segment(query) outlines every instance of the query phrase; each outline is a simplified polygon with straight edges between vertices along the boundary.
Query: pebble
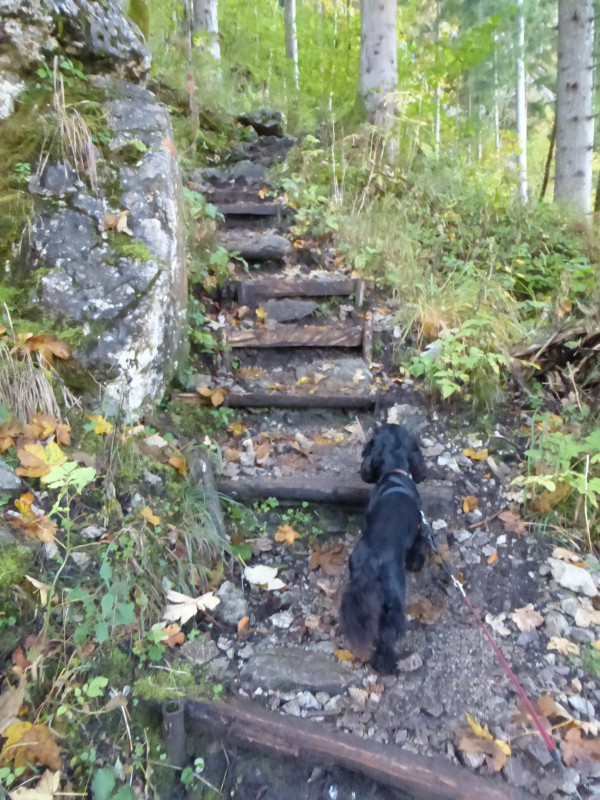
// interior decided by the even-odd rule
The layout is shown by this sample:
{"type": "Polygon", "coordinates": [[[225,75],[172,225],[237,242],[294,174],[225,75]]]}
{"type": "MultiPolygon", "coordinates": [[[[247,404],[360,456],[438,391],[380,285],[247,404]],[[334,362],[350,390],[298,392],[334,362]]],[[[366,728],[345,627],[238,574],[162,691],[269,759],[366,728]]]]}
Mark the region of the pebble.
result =
{"type": "Polygon", "coordinates": [[[593,704],[588,700],[580,695],[575,695],[568,698],[569,705],[583,716],[587,717],[590,721],[595,718],[595,710],[593,704]]]}
{"type": "Polygon", "coordinates": [[[472,534],[469,530],[460,530],[454,534],[455,540],[459,543],[463,543],[471,538],[472,534]]]}
{"type": "Polygon", "coordinates": [[[276,627],[284,630],[290,628],[294,620],[294,616],[290,610],[284,610],[274,614],[270,617],[271,623],[276,627]]]}
{"type": "Polygon", "coordinates": [[[574,618],[578,609],[581,607],[581,603],[577,598],[573,597],[566,597],[561,602],[561,607],[564,613],[574,618]]]}
{"type": "Polygon", "coordinates": [[[407,672],[411,672],[415,671],[423,666],[423,661],[420,655],[416,652],[405,658],[398,661],[398,668],[402,671],[407,672]]]}
{"type": "Polygon", "coordinates": [[[570,633],[570,638],[579,644],[591,644],[596,638],[594,634],[591,630],[573,627],[570,633]]]}
{"type": "Polygon", "coordinates": [[[597,596],[598,590],[591,575],[587,570],[554,558],[549,558],[548,561],[551,567],[553,579],[562,586],[571,590],[571,591],[591,597],[597,596]]]}
{"type": "Polygon", "coordinates": [[[544,622],[544,632],[550,637],[557,636],[561,637],[565,636],[569,633],[570,629],[569,623],[564,615],[558,611],[552,610],[546,614],[544,622]]]}
{"type": "Polygon", "coordinates": [[[437,464],[442,467],[446,467],[456,474],[460,474],[461,470],[455,458],[451,454],[447,453],[446,454],[440,455],[437,460],[437,464]]]}
{"type": "Polygon", "coordinates": [[[106,533],[106,528],[94,525],[91,525],[86,527],[80,531],[80,535],[85,538],[91,540],[97,540],[106,533]]]}

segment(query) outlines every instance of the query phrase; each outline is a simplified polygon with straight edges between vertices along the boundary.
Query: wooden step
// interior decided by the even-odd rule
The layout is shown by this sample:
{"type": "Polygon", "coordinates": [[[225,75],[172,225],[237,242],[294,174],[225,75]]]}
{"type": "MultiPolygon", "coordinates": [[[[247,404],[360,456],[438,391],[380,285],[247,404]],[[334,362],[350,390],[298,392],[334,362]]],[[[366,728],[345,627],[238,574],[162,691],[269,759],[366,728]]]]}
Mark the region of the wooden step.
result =
{"type": "Polygon", "coordinates": [[[232,217],[273,217],[280,220],[282,210],[282,206],[277,203],[267,203],[248,201],[240,201],[231,203],[218,203],[216,207],[222,215],[232,217]]]}
{"type": "MultiPolygon", "coordinates": [[[[315,394],[300,394],[268,392],[249,392],[247,393],[231,393],[226,395],[223,406],[233,408],[267,408],[308,409],[328,409],[371,410],[377,406],[382,407],[393,404],[393,400],[388,401],[385,393],[373,395],[315,394]]],[[[199,403],[210,404],[210,398],[206,398],[195,392],[184,392],[174,395],[174,399],[188,403],[199,403]]]]}
{"type": "Polygon", "coordinates": [[[328,325],[308,325],[304,326],[288,325],[281,325],[249,329],[230,330],[227,334],[227,343],[233,348],[264,348],[287,347],[332,347],[355,348],[360,347],[363,342],[363,325],[337,323],[328,325]]]}
{"type": "Polygon", "coordinates": [[[237,282],[237,296],[239,304],[253,307],[259,305],[262,300],[270,298],[303,297],[327,297],[356,295],[361,294],[362,279],[342,278],[332,278],[323,273],[323,277],[308,277],[300,276],[292,278],[280,278],[273,276],[249,280],[241,280],[237,282]]]}
{"type": "MultiPolygon", "coordinates": [[[[275,478],[255,477],[235,480],[221,479],[217,480],[217,488],[220,493],[239,501],[253,501],[273,497],[283,502],[296,503],[306,501],[353,507],[363,507],[366,503],[372,487],[361,481],[359,475],[332,475],[327,473],[297,474],[275,478]]],[[[418,487],[424,513],[429,520],[443,518],[454,503],[454,488],[442,482],[428,481],[418,487]]]]}
{"type": "Polygon", "coordinates": [[[292,250],[291,242],[275,232],[260,232],[240,228],[219,231],[219,238],[221,242],[229,251],[236,252],[244,259],[251,263],[270,261],[282,261],[292,250]]]}

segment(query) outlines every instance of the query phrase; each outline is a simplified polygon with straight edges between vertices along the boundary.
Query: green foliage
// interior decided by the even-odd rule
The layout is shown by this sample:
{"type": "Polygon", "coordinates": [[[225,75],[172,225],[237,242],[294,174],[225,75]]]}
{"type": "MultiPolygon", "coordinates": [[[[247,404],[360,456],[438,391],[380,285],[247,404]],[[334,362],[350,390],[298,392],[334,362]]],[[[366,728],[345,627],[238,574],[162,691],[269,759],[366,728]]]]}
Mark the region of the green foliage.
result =
{"type": "Polygon", "coordinates": [[[127,12],[132,21],[138,26],[145,39],[148,40],[150,33],[150,15],[148,5],[146,0],[129,0],[127,12]]]}
{"type": "Polygon", "coordinates": [[[445,400],[459,393],[465,400],[472,400],[476,403],[489,405],[495,399],[500,381],[500,369],[507,364],[507,357],[496,351],[497,343],[493,321],[490,317],[477,316],[465,321],[456,332],[451,332],[439,340],[439,352],[422,354],[413,358],[408,367],[413,376],[423,378],[432,392],[445,400]]]}

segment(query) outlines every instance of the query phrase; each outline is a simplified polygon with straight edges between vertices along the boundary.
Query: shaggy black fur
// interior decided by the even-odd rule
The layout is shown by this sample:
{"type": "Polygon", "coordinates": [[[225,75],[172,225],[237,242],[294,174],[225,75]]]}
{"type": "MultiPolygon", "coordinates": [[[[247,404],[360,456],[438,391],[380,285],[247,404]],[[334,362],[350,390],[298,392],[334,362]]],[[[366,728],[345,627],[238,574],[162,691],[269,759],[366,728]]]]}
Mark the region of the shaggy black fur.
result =
{"type": "Polygon", "coordinates": [[[417,440],[403,426],[386,424],[376,429],[363,452],[361,476],[365,482],[376,484],[371,493],[364,522],[362,535],[350,558],[350,578],[343,595],[340,613],[342,630],[352,651],[365,661],[370,658],[375,669],[383,673],[394,673],[396,658],[394,650],[396,641],[405,634],[405,569],[418,572],[424,564],[427,543],[421,527],[419,494],[415,484],[424,480],[426,468],[417,440]],[[393,470],[400,470],[410,474],[403,475],[393,470]]]}

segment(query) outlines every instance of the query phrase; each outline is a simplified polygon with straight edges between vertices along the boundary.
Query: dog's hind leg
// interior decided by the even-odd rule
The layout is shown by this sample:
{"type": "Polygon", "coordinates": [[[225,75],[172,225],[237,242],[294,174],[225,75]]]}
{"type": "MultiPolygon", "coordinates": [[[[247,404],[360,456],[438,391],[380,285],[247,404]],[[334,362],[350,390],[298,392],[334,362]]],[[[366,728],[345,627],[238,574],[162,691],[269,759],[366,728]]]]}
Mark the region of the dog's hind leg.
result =
{"type": "Polygon", "coordinates": [[[394,674],[396,667],[395,643],[405,634],[406,626],[403,607],[400,602],[395,603],[384,608],[380,622],[379,636],[376,650],[372,659],[373,666],[376,671],[383,674],[394,674]]]}
{"type": "Polygon", "coordinates": [[[421,532],[419,532],[416,537],[413,543],[406,553],[405,562],[406,569],[412,572],[420,571],[424,566],[427,548],[428,544],[427,541],[421,532]]]}

